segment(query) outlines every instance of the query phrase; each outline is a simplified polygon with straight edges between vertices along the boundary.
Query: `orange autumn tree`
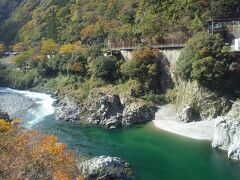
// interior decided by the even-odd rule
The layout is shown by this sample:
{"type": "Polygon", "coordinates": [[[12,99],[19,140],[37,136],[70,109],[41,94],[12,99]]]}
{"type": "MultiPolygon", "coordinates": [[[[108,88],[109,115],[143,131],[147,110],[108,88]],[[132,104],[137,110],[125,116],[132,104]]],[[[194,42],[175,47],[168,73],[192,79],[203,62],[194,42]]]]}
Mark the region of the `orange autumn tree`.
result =
{"type": "Polygon", "coordinates": [[[0,179],[8,180],[9,179],[42,179],[69,180],[79,178],[79,171],[77,167],[74,154],[66,149],[66,145],[58,142],[56,137],[52,135],[44,135],[36,131],[27,131],[19,126],[18,124],[11,123],[1,119],[0,122],[0,160],[1,158],[0,167],[0,179]]]}
{"type": "Polygon", "coordinates": [[[12,47],[12,49],[15,53],[16,52],[20,53],[25,51],[26,49],[26,45],[24,43],[20,42],[16,44],[12,47]]]}
{"type": "Polygon", "coordinates": [[[94,35],[96,27],[96,25],[94,24],[90,24],[92,25],[89,25],[83,28],[80,33],[82,41],[83,40],[85,40],[89,38],[94,35]]]}

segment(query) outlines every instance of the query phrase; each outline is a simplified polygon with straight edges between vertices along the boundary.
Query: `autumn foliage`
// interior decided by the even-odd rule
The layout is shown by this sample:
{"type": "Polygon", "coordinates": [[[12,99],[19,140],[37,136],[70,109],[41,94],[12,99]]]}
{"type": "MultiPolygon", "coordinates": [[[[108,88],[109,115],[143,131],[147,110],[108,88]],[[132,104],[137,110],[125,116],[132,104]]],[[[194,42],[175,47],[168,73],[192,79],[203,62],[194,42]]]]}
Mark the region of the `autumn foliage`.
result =
{"type": "Polygon", "coordinates": [[[74,53],[75,51],[75,46],[72,44],[64,44],[66,45],[62,45],[60,48],[59,53],[62,55],[70,55],[74,53]]]}
{"type": "Polygon", "coordinates": [[[17,52],[21,53],[19,52],[24,52],[26,49],[26,45],[24,43],[20,42],[16,44],[12,47],[12,49],[13,51],[17,52]]]}
{"type": "Polygon", "coordinates": [[[78,168],[77,168],[74,154],[66,149],[66,145],[58,142],[56,137],[52,135],[44,135],[36,131],[28,131],[22,128],[18,125],[11,123],[1,119],[0,122],[0,160],[1,158],[0,167],[0,179],[8,180],[9,179],[45,179],[64,180],[68,180],[80,178],[78,168]]]}
{"type": "Polygon", "coordinates": [[[6,49],[6,46],[4,44],[0,44],[0,55],[1,57],[4,53],[6,49]]]}
{"type": "Polygon", "coordinates": [[[137,60],[152,59],[156,59],[157,55],[154,50],[144,50],[142,51],[135,51],[133,54],[133,58],[137,60]]]}
{"type": "Polygon", "coordinates": [[[92,25],[89,25],[82,29],[80,33],[82,39],[86,39],[92,36],[93,35],[96,28],[96,25],[90,24],[92,25]]]}
{"type": "Polygon", "coordinates": [[[50,55],[54,54],[57,48],[57,45],[53,39],[44,39],[46,40],[42,40],[41,44],[42,48],[41,50],[42,54],[50,55]]]}

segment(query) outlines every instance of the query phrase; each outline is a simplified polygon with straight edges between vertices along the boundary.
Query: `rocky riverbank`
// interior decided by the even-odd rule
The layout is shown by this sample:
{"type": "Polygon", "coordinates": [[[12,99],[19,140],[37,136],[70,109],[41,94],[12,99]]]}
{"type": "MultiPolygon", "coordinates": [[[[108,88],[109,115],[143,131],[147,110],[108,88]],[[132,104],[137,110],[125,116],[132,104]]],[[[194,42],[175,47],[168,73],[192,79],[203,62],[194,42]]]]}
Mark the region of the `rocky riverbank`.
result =
{"type": "Polygon", "coordinates": [[[240,110],[240,103],[239,101],[234,103],[231,109],[227,115],[216,118],[216,121],[214,131],[214,136],[212,144],[213,147],[219,149],[227,151],[228,155],[228,158],[236,160],[240,160],[240,110]]]}
{"type": "Polygon", "coordinates": [[[17,117],[24,111],[25,111],[31,107],[34,103],[31,99],[19,94],[10,92],[9,90],[9,92],[5,90],[0,90],[0,110],[4,112],[7,112],[10,118],[12,119],[17,117]]]}
{"type": "Polygon", "coordinates": [[[165,131],[166,131],[179,135],[194,139],[201,140],[208,140],[212,141],[213,139],[214,123],[213,119],[212,121],[208,120],[206,121],[190,122],[188,123],[179,121],[177,116],[176,107],[171,104],[167,104],[169,105],[160,106],[155,116],[155,120],[153,122],[156,127],[165,131]]]}
{"type": "MultiPolygon", "coordinates": [[[[85,179],[105,179],[105,180],[109,179],[113,179],[126,180],[130,178],[132,172],[129,163],[126,162],[117,157],[102,156],[96,157],[79,163],[79,168],[81,172],[85,179]]],[[[11,119],[8,114],[8,112],[13,113],[19,112],[31,108],[34,103],[36,103],[34,100],[38,101],[37,94],[42,96],[46,94],[35,93],[24,91],[16,91],[8,89],[2,89],[2,92],[0,94],[1,102],[0,100],[1,107],[5,107],[6,113],[0,109],[0,119],[2,118],[6,120],[11,121],[11,119]],[[32,99],[27,97],[36,97],[32,99]]],[[[79,108],[78,104],[74,102],[74,100],[69,98],[69,96],[64,97],[64,99],[67,99],[68,107],[71,107],[72,111],[65,116],[70,119],[73,119],[80,116],[73,117],[77,114],[73,113],[75,109],[79,108]]],[[[49,101],[47,94],[46,96],[42,97],[41,101],[49,101]]],[[[115,104],[117,103],[113,101],[115,104]]],[[[115,107],[118,108],[118,106],[115,107]]]]}
{"type": "Polygon", "coordinates": [[[89,94],[86,102],[78,104],[75,98],[68,95],[62,96],[57,100],[56,105],[56,110],[55,112],[56,120],[63,120],[72,122],[76,122],[84,124],[97,125],[111,129],[119,128],[147,122],[153,120],[155,115],[156,109],[154,106],[147,105],[145,101],[139,100],[126,102],[125,99],[127,97],[122,97],[117,94],[106,92],[100,91],[96,89],[89,94]]]}

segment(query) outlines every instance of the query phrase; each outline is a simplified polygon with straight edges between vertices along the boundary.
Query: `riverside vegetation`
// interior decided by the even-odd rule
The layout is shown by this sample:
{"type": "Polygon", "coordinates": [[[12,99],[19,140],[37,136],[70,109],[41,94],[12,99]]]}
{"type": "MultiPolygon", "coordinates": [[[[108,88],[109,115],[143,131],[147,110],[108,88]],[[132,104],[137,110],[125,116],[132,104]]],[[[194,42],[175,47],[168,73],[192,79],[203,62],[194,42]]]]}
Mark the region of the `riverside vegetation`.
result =
{"type": "Polygon", "coordinates": [[[0,144],[1,154],[0,152],[1,161],[0,165],[1,167],[1,171],[0,175],[1,179],[12,179],[17,177],[19,179],[25,178],[34,179],[79,179],[83,179],[79,172],[74,154],[66,149],[66,144],[57,143],[57,138],[52,135],[44,135],[38,132],[34,131],[27,131],[22,128],[19,124],[18,120],[10,122],[4,119],[0,119],[0,131],[1,137],[0,144]]]}
{"type": "MultiPolygon", "coordinates": [[[[8,48],[20,54],[10,59],[16,66],[10,69],[0,65],[0,85],[20,89],[31,89],[37,91],[50,92],[58,97],[57,106],[57,118],[71,121],[104,126],[108,128],[116,128],[148,121],[154,119],[155,106],[162,103],[171,102],[176,103],[179,114],[179,119],[186,122],[197,120],[211,119],[221,115],[226,117],[233,105],[229,100],[237,101],[240,96],[240,61],[239,54],[230,51],[223,38],[220,34],[209,34],[205,32],[206,21],[211,18],[232,18],[239,17],[240,13],[239,8],[240,2],[236,0],[214,0],[210,2],[203,0],[190,1],[178,0],[171,2],[167,1],[125,0],[121,1],[113,0],[104,1],[88,0],[67,1],[63,0],[13,0],[9,3],[3,0],[0,4],[0,57],[8,48]],[[126,62],[119,56],[104,57],[102,52],[106,50],[104,43],[108,40],[130,39],[135,40],[160,40],[164,37],[179,36],[179,30],[181,35],[190,39],[188,42],[174,68],[172,79],[174,83],[166,84],[166,67],[162,54],[147,47],[141,47],[133,53],[133,60],[126,62]],[[192,115],[189,119],[183,118],[187,106],[192,115]]],[[[52,142],[55,148],[56,139],[52,142]]],[[[70,175],[77,178],[77,174],[70,175]]]]}

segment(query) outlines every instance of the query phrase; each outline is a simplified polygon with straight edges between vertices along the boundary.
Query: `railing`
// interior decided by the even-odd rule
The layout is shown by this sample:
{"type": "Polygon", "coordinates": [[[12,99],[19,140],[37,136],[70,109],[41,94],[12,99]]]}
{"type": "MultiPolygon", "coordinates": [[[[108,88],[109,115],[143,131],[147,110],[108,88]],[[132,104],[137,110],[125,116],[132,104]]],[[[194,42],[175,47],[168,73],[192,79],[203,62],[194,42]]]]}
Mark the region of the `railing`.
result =
{"type": "Polygon", "coordinates": [[[212,20],[208,21],[208,30],[210,33],[214,33],[220,31],[218,32],[222,31],[226,31],[230,34],[234,35],[237,39],[238,38],[240,37],[240,19],[225,19],[221,20],[212,20]]]}
{"type": "Polygon", "coordinates": [[[153,40],[142,42],[132,40],[110,41],[107,42],[107,48],[114,51],[115,49],[116,51],[123,50],[133,50],[137,49],[142,46],[148,46],[155,49],[168,48],[180,48],[184,47],[188,39],[186,38],[163,38],[162,40],[156,41],[153,40]]]}

